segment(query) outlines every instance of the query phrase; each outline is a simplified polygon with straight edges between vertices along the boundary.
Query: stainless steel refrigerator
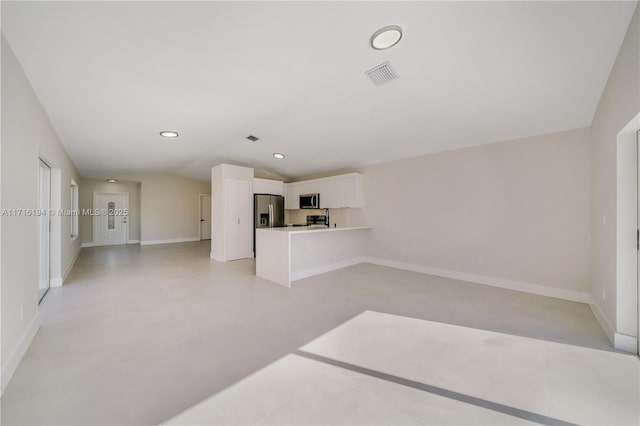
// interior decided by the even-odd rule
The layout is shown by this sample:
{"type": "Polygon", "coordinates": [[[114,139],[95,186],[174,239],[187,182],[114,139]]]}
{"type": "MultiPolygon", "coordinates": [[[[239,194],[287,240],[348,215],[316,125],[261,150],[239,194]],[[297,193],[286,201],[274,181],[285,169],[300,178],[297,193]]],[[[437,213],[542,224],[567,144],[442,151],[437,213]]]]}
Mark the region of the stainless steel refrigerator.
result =
{"type": "Polygon", "coordinates": [[[254,255],[256,255],[255,228],[284,227],[284,197],[279,195],[257,194],[254,197],[254,237],[253,241],[254,255]]]}

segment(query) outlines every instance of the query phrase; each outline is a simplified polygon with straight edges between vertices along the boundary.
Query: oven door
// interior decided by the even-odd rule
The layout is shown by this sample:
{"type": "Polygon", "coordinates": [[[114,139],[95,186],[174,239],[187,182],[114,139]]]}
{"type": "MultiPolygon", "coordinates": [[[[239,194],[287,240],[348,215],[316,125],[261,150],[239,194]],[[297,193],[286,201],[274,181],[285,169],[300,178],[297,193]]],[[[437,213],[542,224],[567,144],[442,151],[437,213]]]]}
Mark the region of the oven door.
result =
{"type": "Polygon", "coordinates": [[[300,208],[303,209],[318,209],[320,204],[319,199],[319,194],[303,194],[305,195],[300,195],[300,208]]]}

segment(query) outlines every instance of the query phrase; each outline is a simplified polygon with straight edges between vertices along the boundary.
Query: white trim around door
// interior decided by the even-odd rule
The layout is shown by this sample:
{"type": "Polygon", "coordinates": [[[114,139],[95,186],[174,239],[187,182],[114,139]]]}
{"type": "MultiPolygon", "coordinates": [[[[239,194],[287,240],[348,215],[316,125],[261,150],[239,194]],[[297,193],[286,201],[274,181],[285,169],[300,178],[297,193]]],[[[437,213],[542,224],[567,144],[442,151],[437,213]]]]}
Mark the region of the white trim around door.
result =
{"type": "Polygon", "coordinates": [[[50,215],[51,205],[51,167],[44,160],[39,159],[39,178],[38,195],[39,193],[38,206],[39,211],[38,220],[38,227],[39,249],[38,253],[39,259],[38,302],[40,303],[49,289],[51,281],[51,219],[50,215]]]}
{"type": "Polygon", "coordinates": [[[199,194],[199,213],[198,217],[199,225],[199,234],[200,240],[211,240],[211,232],[212,228],[211,223],[211,214],[212,208],[211,199],[211,194],[199,194]]]}

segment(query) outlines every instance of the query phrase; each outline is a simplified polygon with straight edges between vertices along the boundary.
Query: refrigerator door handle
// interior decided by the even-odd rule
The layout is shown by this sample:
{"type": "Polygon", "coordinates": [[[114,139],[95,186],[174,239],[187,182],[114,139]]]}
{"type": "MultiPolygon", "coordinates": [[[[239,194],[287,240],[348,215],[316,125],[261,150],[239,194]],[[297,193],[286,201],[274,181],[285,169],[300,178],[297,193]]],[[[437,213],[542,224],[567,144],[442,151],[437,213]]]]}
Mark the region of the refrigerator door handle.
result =
{"type": "Polygon", "coordinates": [[[268,225],[269,227],[273,227],[273,205],[271,204],[270,203],[268,209],[269,219],[269,223],[268,225]]]}

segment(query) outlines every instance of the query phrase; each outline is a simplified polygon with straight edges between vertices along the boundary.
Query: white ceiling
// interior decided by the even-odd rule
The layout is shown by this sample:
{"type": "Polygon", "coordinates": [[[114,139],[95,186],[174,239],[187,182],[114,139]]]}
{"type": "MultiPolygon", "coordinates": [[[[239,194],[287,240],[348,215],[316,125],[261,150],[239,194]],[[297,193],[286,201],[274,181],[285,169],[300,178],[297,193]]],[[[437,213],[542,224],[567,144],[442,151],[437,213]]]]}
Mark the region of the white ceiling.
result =
{"type": "Polygon", "coordinates": [[[67,150],[83,176],[154,172],[173,173],[209,181],[210,167],[223,162],[248,165],[289,177],[360,166],[447,150],[575,128],[589,126],[635,7],[636,2],[287,2],[283,3],[215,2],[82,2],[2,2],[2,30],[17,56],[67,150]],[[368,45],[371,33],[388,24],[401,25],[405,35],[399,44],[388,51],[375,51],[368,45]],[[363,72],[389,60],[401,79],[376,88],[363,72]],[[159,137],[160,130],[177,130],[181,136],[174,141],[159,137]],[[285,152],[286,160],[273,159],[272,152],[285,152]],[[251,133],[261,138],[254,144],[244,138],[251,133]]]}

